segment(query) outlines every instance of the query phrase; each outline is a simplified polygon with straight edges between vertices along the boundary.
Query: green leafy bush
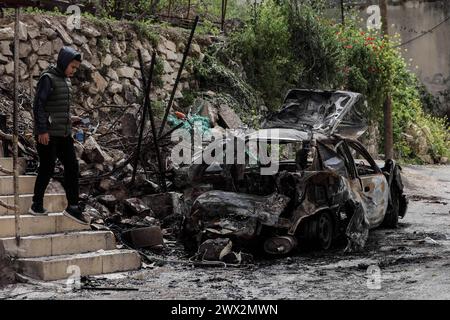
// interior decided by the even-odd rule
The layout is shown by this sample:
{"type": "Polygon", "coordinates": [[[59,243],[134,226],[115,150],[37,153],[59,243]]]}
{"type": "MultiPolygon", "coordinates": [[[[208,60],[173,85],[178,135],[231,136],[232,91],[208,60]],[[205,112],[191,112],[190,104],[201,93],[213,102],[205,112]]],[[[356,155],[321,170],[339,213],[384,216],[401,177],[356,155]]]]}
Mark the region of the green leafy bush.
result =
{"type": "Polygon", "coordinates": [[[321,15],[319,10],[302,2],[283,0],[267,0],[260,6],[257,19],[249,21],[244,29],[233,35],[229,51],[242,61],[250,84],[260,91],[269,107],[278,109],[281,98],[289,88],[298,87],[329,89],[343,89],[362,93],[368,101],[370,112],[367,116],[372,123],[378,123],[383,134],[383,105],[387,95],[391,96],[393,111],[394,147],[397,156],[413,162],[419,161],[414,148],[416,143],[405,137],[405,133],[412,124],[421,127],[429,147],[428,154],[437,162],[440,157],[449,155],[448,131],[444,121],[426,114],[423,110],[421,95],[418,89],[419,83],[415,75],[408,71],[408,67],[398,48],[400,41],[398,36],[389,38],[381,36],[374,31],[363,31],[357,26],[357,22],[347,19],[345,26],[331,22],[321,15]]]}
{"type": "Polygon", "coordinates": [[[262,5],[258,14],[258,19],[247,25],[244,30],[240,30],[233,35],[230,40],[230,50],[232,55],[238,56],[244,65],[248,82],[262,93],[265,101],[269,106],[274,107],[278,104],[281,96],[280,94],[294,83],[298,76],[302,67],[301,63],[296,63],[293,51],[290,46],[290,35],[289,31],[288,18],[285,13],[285,8],[278,5],[273,1],[268,1],[262,5]]]}

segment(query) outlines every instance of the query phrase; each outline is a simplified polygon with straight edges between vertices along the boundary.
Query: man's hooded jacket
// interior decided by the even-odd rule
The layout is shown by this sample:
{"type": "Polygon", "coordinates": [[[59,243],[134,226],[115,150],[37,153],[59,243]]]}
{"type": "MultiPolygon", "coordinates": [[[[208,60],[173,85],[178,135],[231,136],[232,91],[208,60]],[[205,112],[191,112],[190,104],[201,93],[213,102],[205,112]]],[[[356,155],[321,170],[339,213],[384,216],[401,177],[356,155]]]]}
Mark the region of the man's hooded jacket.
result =
{"type": "Polygon", "coordinates": [[[50,136],[59,137],[65,137],[71,135],[70,107],[72,103],[72,88],[70,79],[65,76],[65,71],[70,62],[74,60],[81,61],[81,55],[73,49],[69,47],[63,47],[58,54],[57,65],[50,65],[47,69],[43,71],[39,79],[33,108],[35,121],[35,134],[49,133],[50,136]]]}

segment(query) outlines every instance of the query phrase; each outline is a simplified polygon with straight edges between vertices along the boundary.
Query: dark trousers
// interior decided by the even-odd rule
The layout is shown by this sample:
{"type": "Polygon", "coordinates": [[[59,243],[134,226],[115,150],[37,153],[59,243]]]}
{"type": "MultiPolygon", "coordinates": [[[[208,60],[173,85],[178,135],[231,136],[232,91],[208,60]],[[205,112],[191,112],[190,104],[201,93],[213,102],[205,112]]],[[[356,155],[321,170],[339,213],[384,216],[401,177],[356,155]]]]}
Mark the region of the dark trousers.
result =
{"type": "Polygon", "coordinates": [[[48,145],[43,145],[37,142],[37,148],[39,159],[38,175],[36,181],[34,189],[33,203],[43,204],[43,200],[46,189],[54,173],[56,159],[60,160],[64,167],[64,182],[63,184],[68,202],[69,205],[78,205],[79,197],[79,168],[75,153],[73,140],[71,136],[66,137],[50,137],[50,141],[48,145]]]}

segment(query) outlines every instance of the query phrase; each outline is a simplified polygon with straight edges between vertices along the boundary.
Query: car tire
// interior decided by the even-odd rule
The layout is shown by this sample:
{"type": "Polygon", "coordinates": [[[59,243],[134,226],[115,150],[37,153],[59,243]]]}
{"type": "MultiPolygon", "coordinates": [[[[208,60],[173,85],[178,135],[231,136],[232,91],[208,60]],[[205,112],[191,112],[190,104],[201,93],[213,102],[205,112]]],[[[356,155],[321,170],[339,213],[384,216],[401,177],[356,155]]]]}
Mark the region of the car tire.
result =
{"type": "Polygon", "coordinates": [[[322,212],[317,219],[317,238],[318,244],[321,249],[326,250],[330,249],[332,245],[334,237],[334,225],[333,220],[331,216],[328,212],[322,212]]]}
{"type": "Polygon", "coordinates": [[[400,191],[398,187],[394,182],[390,188],[391,202],[388,207],[386,214],[383,221],[382,226],[388,228],[397,228],[398,224],[399,217],[400,203],[400,191]]]}

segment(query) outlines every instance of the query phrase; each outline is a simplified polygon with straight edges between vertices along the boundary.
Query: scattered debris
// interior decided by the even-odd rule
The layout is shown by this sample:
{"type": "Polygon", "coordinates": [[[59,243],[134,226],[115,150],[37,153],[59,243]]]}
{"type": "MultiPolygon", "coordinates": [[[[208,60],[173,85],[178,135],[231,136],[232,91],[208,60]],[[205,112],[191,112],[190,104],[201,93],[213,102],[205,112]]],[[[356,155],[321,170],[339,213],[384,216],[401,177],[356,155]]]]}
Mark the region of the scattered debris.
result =
{"type": "Polygon", "coordinates": [[[142,217],[143,216],[147,216],[152,214],[152,210],[144,204],[144,203],[141,199],[135,198],[132,198],[124,200],[124,206],[125,212],[123,213],[130,215],[130,216],[137,215],[142,217]]]}
{"type": "Polygon", "coordinates": [[[161,250],[164,244],[162,232],[160,227],[153,226],[153,227],[138,228],[126,231],[122,233],[122,239],[128,243],[131,247],[136,248],[146,248],[156,250],[161,250]]]}
{"type": "Polygon", "coordinates": [[[435,240],[430,237],[426,237],[426,238],[422,240],[425,243],[433,245],[439,245],[439,243],[435,240]]]}
{"type": "Polygon", "coordinates": [[[4,286],[15,282],[15,272],[12,265],[12,262],[5,254],[3,246],[0,245],[0,288],[4,286]]]}

